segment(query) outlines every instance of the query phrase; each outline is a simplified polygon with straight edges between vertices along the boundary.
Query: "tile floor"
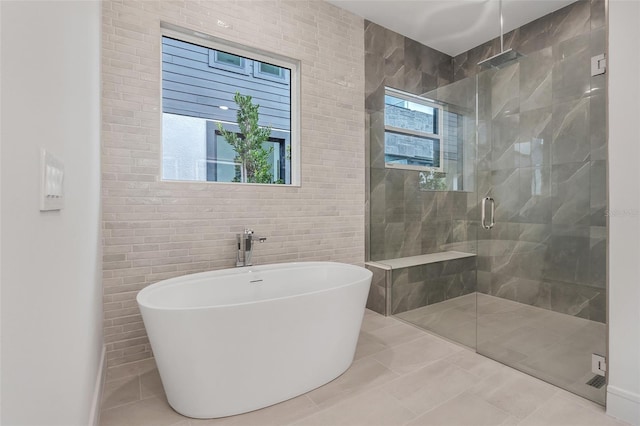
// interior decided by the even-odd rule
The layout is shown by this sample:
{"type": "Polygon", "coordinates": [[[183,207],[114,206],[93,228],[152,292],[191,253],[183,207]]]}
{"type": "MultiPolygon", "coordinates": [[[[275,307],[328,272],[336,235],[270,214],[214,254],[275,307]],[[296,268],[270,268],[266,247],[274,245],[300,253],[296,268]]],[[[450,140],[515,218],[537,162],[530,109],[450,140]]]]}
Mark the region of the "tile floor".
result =
{"type": "Polygon", "coordinates": [[[591,371],[591,353],[606,354],[606,328],[605,324],[547,310],[480,293],[474,293],[398,314],[399,318],[452,340],[476,349],[479,353],[604,405],[606,388],[598,389],[585,384],[595,376],[591,371]],[[478,320],[476,325],[476,308],[478,320]]]}
{"type": "Polygon", "coordinates": [[[152,359],[113,368],[108,371],[102,404],[100,426],[173,426],[248,425],[252,426],[285,425],[353,426],[358,425],[474,425],[622,425],[626,424],[605,415],[602,407],[544,382],[505,366],[394,318],[388,318],[366,311],[354,363],[342,376],[315,390],[285,402],[246,414],[221,419],[201,420],[189,419],[174,412],[166,401],[158,373],[152,359]]]}

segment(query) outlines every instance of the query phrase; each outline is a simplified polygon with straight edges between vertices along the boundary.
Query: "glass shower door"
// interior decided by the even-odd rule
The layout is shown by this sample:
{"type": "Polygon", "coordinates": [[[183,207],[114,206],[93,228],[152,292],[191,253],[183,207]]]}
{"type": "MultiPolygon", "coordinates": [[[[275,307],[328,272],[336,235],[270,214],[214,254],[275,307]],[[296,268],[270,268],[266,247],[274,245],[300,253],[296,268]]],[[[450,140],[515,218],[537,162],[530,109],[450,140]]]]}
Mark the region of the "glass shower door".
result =
{"type": "Polygon", "coordinates": [[[419,96],[439,108],[442,142],[440,153],[442,160],[441,167],[409,174],[405,181],[405,192],[407,183],[418,177],[417,190],[411,194],[412,202],[406,205],[417,204],[421,206],[422,236],[423,240],[420,264],[392,270],[391,313],[401,319],[451,340],[475,349],[476,339],[476,242],[477,224],[476,187],[476,88],[475,79],[467,78],[419,96]],[[410,303],[419,298],[420,303],[410,303]]]}
{"type": "Polygon", "coordinates": [[[605,299],[606,222],[604,215],[606,180],[605,165],[604,132],[593,125],[605,127],[603,103],[606,88],[603,79],[588,77],[589,63],[581,59],[590,51],[588,34],[584,39],[571,40],[528,55],[503,68],[486,70],[476,75],[478,104],[478,207],[487,196],[495,200],[494,227],[478,229],[477,264],[477,352],[594,401],[604,403],[605,394],[604,379],[591,371],[592,354],[606,355],[605,299]]]}

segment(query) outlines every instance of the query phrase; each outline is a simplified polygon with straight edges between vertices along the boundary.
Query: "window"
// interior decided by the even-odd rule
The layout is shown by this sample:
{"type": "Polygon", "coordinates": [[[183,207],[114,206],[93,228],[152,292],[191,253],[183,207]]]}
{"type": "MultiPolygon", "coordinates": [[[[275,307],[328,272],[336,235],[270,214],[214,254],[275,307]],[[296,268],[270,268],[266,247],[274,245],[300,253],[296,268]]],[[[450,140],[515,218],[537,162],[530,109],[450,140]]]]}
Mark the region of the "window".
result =
{"type": "Polygon", "coordinates": [[[257,183],[299,185],[299,162],[298,61],[225,42],[212,37],[163,24],[162,49],[162,100],[163,180],[257,183]],[[263,131],[260,140],[249,153],[234,149],[233,139],[255,139],[257,132],[237,121],[237,114],[247,97],[251,98],[249,107],[258,107],[257,128],[263,131]],[[254,135],[243,135],[243,130],[254,135]]]}
{"type": "Polygon", "coordinates": [[[222,51],[212,49],[208,49],[208,58],[209,66],[212,67],[232,72],[244,74],[249,74],[249,65],[250,61],[243,57],[222,51]]]}
{"type": "Polygon", "coordinates": [[[285,72],[283,68],[270,64],[256,61],[254,61],[254,77],[263,79],[273,81],[284,84],[288,84],[289,80],[289,73],[285,72]]]}
{"type": "Polygon", "coordinates": [[[443,166],[442,126],[443,108],[437,104],[424,98],[389,88],[385,88],[385,166],[389,168],[396,168],[416,170],[426,170],[443,171],[443,166]]]}

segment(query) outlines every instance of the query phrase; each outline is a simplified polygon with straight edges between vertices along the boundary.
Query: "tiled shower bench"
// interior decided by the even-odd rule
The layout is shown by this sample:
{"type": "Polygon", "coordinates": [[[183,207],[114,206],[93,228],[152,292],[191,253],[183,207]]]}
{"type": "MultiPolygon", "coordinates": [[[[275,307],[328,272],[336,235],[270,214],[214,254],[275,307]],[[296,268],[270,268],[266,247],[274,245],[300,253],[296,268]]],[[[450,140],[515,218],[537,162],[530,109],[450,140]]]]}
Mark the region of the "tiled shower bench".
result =
{"type": "Polygon", "coordinates": [[[367,304],[367,308],[384,315],[392,315],[436,303],[466,294],[474,292],[476,288],[476,254],[454,251],[436,253],[392,259],[366,262],[365,267],[373,272],[373,277],[367,304]]]}

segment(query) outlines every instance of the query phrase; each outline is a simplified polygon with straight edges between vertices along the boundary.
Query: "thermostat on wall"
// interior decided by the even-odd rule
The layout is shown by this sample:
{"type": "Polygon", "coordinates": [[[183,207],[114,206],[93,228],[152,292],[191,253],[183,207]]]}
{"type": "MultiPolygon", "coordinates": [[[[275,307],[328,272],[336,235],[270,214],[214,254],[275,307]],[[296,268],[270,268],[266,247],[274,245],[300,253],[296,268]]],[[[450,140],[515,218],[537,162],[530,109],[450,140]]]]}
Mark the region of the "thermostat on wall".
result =
{"type": "Polygon", "coordinates": [[[40,202],[40,211],[60,210],[64,205],[63,187],[64,177],[64,169],[63,162],[44,149],[41,149],[41,179],[40,202]]]}

